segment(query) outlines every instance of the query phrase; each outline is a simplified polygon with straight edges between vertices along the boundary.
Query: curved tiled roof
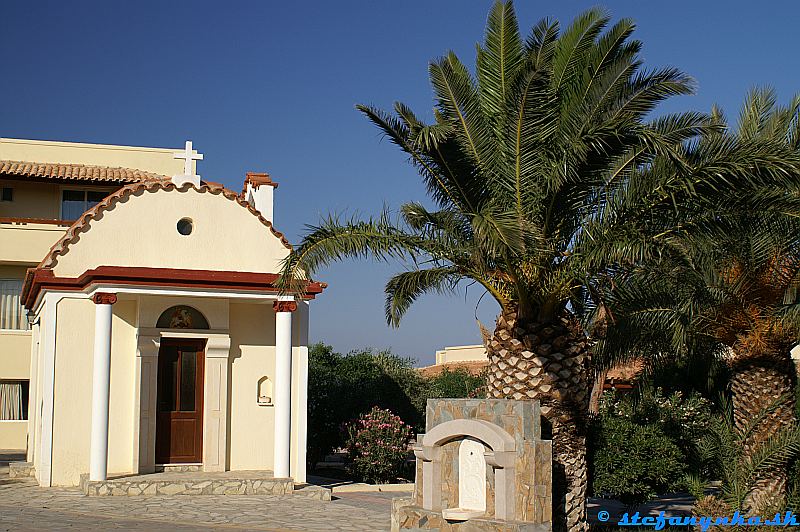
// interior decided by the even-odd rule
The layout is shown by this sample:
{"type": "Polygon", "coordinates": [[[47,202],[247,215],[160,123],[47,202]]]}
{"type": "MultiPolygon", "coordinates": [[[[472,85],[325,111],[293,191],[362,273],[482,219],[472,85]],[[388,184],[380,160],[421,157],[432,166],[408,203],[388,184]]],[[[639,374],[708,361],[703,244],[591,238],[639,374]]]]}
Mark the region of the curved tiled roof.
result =
{"type": "Polygon", "coordinates": [[[18,177],[23,177],[86,181],[116,183],[131,183],[156,180],[165,180],[170,178],[164,175],[144,171],[137,169],[65,163],[23,162],[25,161],[0,160],[0,174],[18,177]]]}
{"type": "Polygon", "coordinates": [[[92,208],[87,211],[67,229],[65,235],[54,244],[38,268],[51,268],[56,264],[58,257],[66,254],[71,244],[77,241],[79,234],[89,229],[90,222],[104,211],[112,209],[119,202],[133,195],[146,192],[155,192],[159,190],[176,190],[180,192],[185,192],[192,188],[201,193],[208,193],[216,195],[221,195],[245,208],[253,215],[277,237],[287,249],[292,250],[291,246],[282,233],[276,230],[271,223],[238,194],[220,185],[206,183],[197,188],[191,184],[185,184],[179,187],[171,181],[162,180],[139,182],[124,186],[108,196],[92,208]]]}

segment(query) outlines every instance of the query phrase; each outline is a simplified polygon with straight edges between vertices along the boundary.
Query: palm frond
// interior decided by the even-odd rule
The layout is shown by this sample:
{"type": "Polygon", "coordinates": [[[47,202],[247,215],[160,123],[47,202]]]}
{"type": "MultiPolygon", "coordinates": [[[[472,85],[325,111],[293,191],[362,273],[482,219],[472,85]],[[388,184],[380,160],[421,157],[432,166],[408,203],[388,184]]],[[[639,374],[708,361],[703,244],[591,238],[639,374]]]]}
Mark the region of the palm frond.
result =
{"type": "Polygon", "coordinates": [[[386,296],[385,307],[386,320],[389,325],[397,327],[405,314],[418,297],[426,293],[433,291],[440,294],[452,293],[463,276],[456,267],[450,266],[439,267],[406,271],[393,276],[387,283],[385,289],[386,296]]]}

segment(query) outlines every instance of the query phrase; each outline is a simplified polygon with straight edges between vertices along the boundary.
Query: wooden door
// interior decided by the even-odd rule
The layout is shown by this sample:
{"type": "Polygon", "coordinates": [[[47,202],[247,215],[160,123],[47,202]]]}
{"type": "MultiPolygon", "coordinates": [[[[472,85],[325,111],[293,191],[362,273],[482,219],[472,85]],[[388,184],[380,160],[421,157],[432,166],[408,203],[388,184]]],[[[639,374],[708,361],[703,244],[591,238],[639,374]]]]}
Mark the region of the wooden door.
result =
{"type": "Polygon", "coordinates": [[[156,438],[156,464],[191,463],[202,463],[202,449],[204,361],[204,340],[162,339],[158,359],[157,417],[156,438]]]}

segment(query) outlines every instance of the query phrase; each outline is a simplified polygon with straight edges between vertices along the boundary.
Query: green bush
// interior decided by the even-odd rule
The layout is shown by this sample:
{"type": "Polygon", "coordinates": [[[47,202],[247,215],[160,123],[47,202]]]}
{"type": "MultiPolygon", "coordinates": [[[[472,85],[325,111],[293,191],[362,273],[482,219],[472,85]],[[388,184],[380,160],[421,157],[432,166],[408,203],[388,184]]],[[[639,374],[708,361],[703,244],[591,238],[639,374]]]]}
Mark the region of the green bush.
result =
{"type": "Polygon", "coordinates": [[[705,465],[697,455],[697,443],[709,429],[713,416],[711,403],[697,392],[686,395],[679,391],[666,395],[660,387],[653,390],[644,388],[639,395],[617,395],[612,392],[604,395],[601,404],[601,414],[604,418],[613,417],[625,418],[639,425],[647,426],[652,425],[657,427],[679,447],[689,465],[689,472],[696,475],[703,475],[705,465]]]}
{"type": "Polygon", "coordinates": [[[464,368],[458,367],[452,370],[448,368],[444,368],[442,372],[437,375],[430,378],[428,382],[430,388],[428,397],[435,398],[455,398],[478,397],[485,393],[486,377],[485,371],[479,375],[474,375],[464,368]]]}
{"type": "Polygon", "coordinates": [[[594,471],[593,488],[595,495],[616,498],[628,505],[640,504],[659,494],[679,489],[686,472],[685,458],[679,447],[656,425],[640,425],[625,417],[604,416],[599,419],[594,431],[594,471]]]}
{"type": "Polygon", "coordinates": [[[345,355],[335,352],[331,346],[320,343],[309,346],[308,443],[308,460],[312,468],[334,450],[345,446],[347,439],[345,426],[352,420],[376,407],[391,410],[416,431],[421,432],[424,426],[425,405],[429,397],[480,397],[484,393],[485,377],[472,375],[463,368],[452,370],[446,369],[437,377],[425,378],[414,368],[412,359],[398,356],[388,351],[374,351],[370,349],[355,351],[345,355]]]}
{"type": "Polygon", "coordinates": [[[427,397],[428,384],[413,367],[411,359],[400,357],[387,351],[375,352],[369,349],[344,355],[335,352],[331,346],[319,343],[309,347],[308,444],[308,459],[312,467],[335,449],[345,446],[347,435],[344,428],[347,423],[376,406],[391,410],[414,428],[421,428],[424,422],[424,408],[427,397]]]}
{"type": "Polygon", "coordinates": [[[368,482],[390,482],[396,480],[402,472],[408,455],[408,444],[412,433],[411,428],[389,410],[374,407],[371,411],[361,416],[347,426],[348,439],[347,446],[351,472],[356,478],[368,482]]]}

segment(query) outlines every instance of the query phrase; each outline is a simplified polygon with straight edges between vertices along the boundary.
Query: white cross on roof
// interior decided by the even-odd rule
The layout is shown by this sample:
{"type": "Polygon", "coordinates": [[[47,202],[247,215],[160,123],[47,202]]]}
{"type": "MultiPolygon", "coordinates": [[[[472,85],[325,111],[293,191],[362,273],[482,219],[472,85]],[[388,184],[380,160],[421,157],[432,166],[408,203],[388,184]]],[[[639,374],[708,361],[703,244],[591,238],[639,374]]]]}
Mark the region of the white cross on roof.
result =
{"type": "Polygon", "coordinates": [[[174,158],[184,160],[184,171],[183,175],[173,177],[173,181],[179,186],[187,182],[190,182],[196,186],[200,186],[200,176],[193,172],[192,163],[195,160],[203,160],[203,154],[195,153],[192,147],[192,140],[187,140],[185,144],[185,149],[181,152],[174,152],[174,158]]]}

